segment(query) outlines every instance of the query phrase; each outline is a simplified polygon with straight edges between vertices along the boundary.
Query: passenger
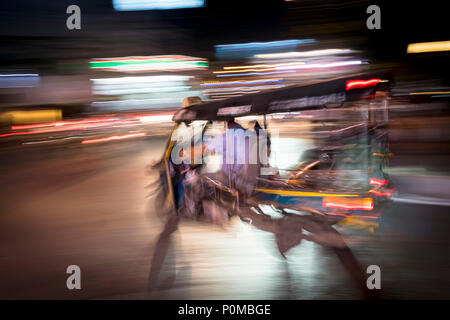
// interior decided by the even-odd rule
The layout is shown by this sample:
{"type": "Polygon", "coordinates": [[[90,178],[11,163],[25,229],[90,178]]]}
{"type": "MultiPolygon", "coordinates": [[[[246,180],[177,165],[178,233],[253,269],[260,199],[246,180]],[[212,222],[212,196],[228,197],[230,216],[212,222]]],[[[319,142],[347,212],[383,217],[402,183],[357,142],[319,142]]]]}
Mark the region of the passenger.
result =
{"type": "Polygon", "coordinates": [[[258,122],[254,123],[251,130],[245,130],[240,124],[236,123],[234,119],[227,120],[227,128],[226,132],[216,137],[207,143],[207,148],[210,153],[220,154],[221,158],[221,169],[210,177],[226,186],[237,190],[241,196],[246,197],[251,195],[256,184],[257,178],[260,174],[260,168],[269,166],[268,161],[270,153],[270,140],[268,136],[265,140],[261,140],[264,134],[262,129],[258,122]],[[263,142],[267,148],[267,158],[261,161],[259,148],[263,147],[263,142]]]}
{"type": "MultiPolygon", "coordinates": [[[[252,142],[257,144],[257,139],[252,139],[246,135],[245,129],[232,119],[227,121],[227,131],[223,138],[223,148],[224,146],[222,171],[223,171],[229,175],[231,183],[231,187],[237,190],[242,198],[243,197],[249,196],[253,190],[254,183],[256,179],[257,172],[254,172],[254,166],[251,166],[250,159],[251,157],[250,150],[252,142]],[[239,144],[243,142],[245,143],[243,145],[239,144]],[[244,137],[240,137],[240,135],[244,135],[244,137]]],[[[254,134],[252,131],[250,134],[254,134]]]]}

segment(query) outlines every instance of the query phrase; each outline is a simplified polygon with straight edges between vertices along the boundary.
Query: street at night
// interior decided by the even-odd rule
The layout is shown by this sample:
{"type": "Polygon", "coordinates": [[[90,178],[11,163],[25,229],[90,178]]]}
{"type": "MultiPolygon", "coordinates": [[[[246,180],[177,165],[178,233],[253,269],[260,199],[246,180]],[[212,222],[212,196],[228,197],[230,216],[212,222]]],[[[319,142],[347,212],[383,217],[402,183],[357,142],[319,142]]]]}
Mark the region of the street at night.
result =
{"type": "Polygon", "coordinates": [[[77,1],[15,0],[0,3],[0,300],[145,300],[169,318],[217,317],[227,302],[238,304],[220,316],[278,316],[282,302],[299,309],[306,300],[450,300],[450,107],[450,41],[445,24],[447,13],[439,2],[395,4],[387,1],[295,0],[242,1],[188,0],[81,0],[77,1]]]}
{"type": "MultiPolygon", "coordinates": [[[[2,160],[3,195],[1,223],[2,255],[0,266],[3,275],[1,297],[19,299],[39,298],[46,299],[262,299],[360,299],[361,295],[348,273],[334,253],[319,245],[306,241],[288,252],[286,261],[277,250],[273,235],[252,227],[236,219],[224,228],[190,221],[183,222],[175,233],[156,287],[150,292],[149,277],[155,245],[164,226],[154,199],[155,173],[146,167],[160,156],[165,144],[166,137],[148,137],[141,141],[121,142],[111,145],[76,146],[71,150],[48,148],[32,148],[2,153],[2,159],[15,158],[14,163],[2,160]],[[82,268],[82,291],[69,291],[66,287],[66,267],[74,264],[82,268]]],[[[400,203],[393,202],[387,209],[376,233],[341,229],[356,257],[364,267],[373,264],[381,265],[384,298],[440,299],[449,297],[447,267],[450,257],[446,254],[450,239],[447,230],[449,219],[446,206],[400,203]]]]}

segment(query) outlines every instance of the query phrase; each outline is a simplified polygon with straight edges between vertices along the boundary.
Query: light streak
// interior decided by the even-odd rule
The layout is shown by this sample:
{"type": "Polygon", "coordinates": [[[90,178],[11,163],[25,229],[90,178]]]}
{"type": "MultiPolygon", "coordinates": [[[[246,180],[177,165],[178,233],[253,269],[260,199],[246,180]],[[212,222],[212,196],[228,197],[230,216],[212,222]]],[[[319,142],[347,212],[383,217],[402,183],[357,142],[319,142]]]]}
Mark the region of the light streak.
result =
{"type": "Polygon", "coordinates": [[[365,88],[377,85],[380,81],[381,83],[381,79],[371,79],[369,80],[348,80],[346,83],[346,90],[365,88]]]}
{"type": "Polygon", "coordinates": [[[29,131],[17,132],[2,134],[1,133],[0,138],[3,137],[13,136],[18,135],[27,135],[34,134],[49,133],[65,131],[80,130],[82,130],[86,128],[83,126],[81,127],[62,128],[49,130],[33,131],[29,131]]]}
{"type": "Polygon", "coordinates": [[[408,54],[413,53],[418,53],[435,52],[450,51],[450,41],[439,41],[435,42],[429,42],[415,43],[409,44],[407,48],[407,52],[408,54]]]}
{"type": "Polygon", "coordinates": [[[127,134],[123,135],[115,136],[104,137],[106,138],[90,139],[84,140],[80,143],[84,144],[87,144],[104,142],[116,140],[120,140],[138,137],[146,136],[146,133],[144,132],[140,132],[140,133],[127,134]]]}
{"type": "Polygon", "coordinates": [[[0,74],[0,77],[39,77],[39,74],[0,74]]]}
{"type": "Polygon", "coordinates": [[[267,75],[284,73],[288,73],[297,72],[294,70],[284,70],[286,71],[281,71],[263,72],[254,72],[235,74],[221,74],[215,76],[217,77],[231,77],[248,76],[252,76],[267,75]]]}
{"type": "Polygon", "coordinates": [[[413,92],[408,94],[413,95],[420,95],[437,94],[449,94],[450,92],[450,91],[432,91],[430,92],[413,92]]]}
{"type": "Polygon", "coordinates": [[[233,50],[248,49],[252,49],[259,48],[257,49],[265,48],[282,47],[291,46],[295,46],[299,44],[312,43],[316,41],[315,39],[304,39],[300,40],[286,40],[266,42],[255,42],[249,43],[231,44],[217,45],[215,46],[217,50],[233,50]]]}
{"type": "Polygon", "coordinates": [[[169,82],[186,81],[194,77],[193,76],[171,75],[164,75],[160,76],[131,76],[121,77],[109,78],[105,78],[89,79],[97,84],[120,84],[133,83],[131,84],[140,83],[152,83],[169,82]]]}
{"type": "Polygon", "coordinates": [[[284,85],[264,85],[264,86],[236,87],[220,88],[204,89],[204,92],[208,93],[217,92],[234,92],[237,90],[247,91],[260,90],[271,89],[284,87],[284,85]]]}
{"type": "Polygon", "coordinates": [[[113,6],[115,10],[120,11],[127,11],[150,10],[158,10],[173,9],[192,8],[201,7],[205,5],[205,0],[149,0],[142,0],[138,1],[134,0],[113,0],[113,6]]]}
{"type": "Polygon", "coordinates": [[[325,197],[322,203],[324,207],[335,208],[349,210],[365,210],[369,211],[373,210],[373,202],[372,198],[365,198],[351,199],[341,198],[325,197]]]}
{"type": "Polygon", "coordinates": [[[353,50],[347,49],[325,49],[323,50],[317,50],[298,52],[273,53],[261,54],[259,54],[255,55],[255,58],[267,59],[282,58],[306,57],[326,56],[327,55],[342,54],[354,52],[353,50]]]}
{"type": "Polygon", "coordinates": [[[284,80],[280,79],[262,79],[258,80],[241,81],[221,82],[206,82],[200,85],[203,86],[224,86],[228,85],[245,84],[255,84],[264,83],[277,82],[281,82],[284,80]]]}
{"type": "Polygon", "coordinates": [[[208,69],[208,63],[206,59],[176,55],[168,55],[166,56],[131,57],[115,58],[98,58],[92,59],[89,63],[91,69],[107,71],[141,72],[164,71],[189,70],[208,69]]]}
{"type": "Polygon", "coordinates": [[[374,178],[370,178],[369,183],[369,184],[373,185],[382,186],[388,184],[389,180],[382,180],[374,178]]]}
{"type": "Polygon", "coordinates": [[[318,63],[304,64],[296,66],[282,66],[276,67],[277,70],[294,69],[308,69],[325,68],[329,68],[346,66],[357,65],[361,65],[363,61],[357,60],[354,60],[350,61],[341,61],[326,63],[318,63]]]}
{"type": "Polygon", "coordinates": [[[62,121],[47,123],[36,124],[24,125],[15,125],[10,127],[12,131],[13,130],[30,129],[36,128],[53,127],[58,127],[70,125],[83,124],[91,123],[106,122],[114,121],[116,119],[112,118],[95,118],[91,119],[87,119],[74,121],[62,121]]]}
{"type": "Polygon", "coordinates": [[[259,191],[264,193],[273,194],[277,194],[283,196],[290,196],[311,197],[357,197],[360,195],[352,194],[332,194],[316,192],[310,192],[298,191],[288,190],[266,189],[261,189],[257,188],[256,191],[259,191]]]}

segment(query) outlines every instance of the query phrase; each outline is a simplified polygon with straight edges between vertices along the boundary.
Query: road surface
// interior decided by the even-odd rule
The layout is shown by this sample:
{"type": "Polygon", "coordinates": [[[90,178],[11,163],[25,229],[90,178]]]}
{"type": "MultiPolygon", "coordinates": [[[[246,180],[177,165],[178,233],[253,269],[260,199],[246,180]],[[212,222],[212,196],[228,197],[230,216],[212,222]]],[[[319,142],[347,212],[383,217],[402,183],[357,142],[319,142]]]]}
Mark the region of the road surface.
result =
{"type": "MultiPolygon", "coordinates": [[[[358,299],[363,297],[334,253],[316,244],[306,241],[289,251],[286,260],[278,254],[273,234],[258,230],[235,218],[226,229],[183,220],[174,236],[161,273],[156,283],[150,283],[155,290],[149,291],[149,276],[155,244],[163,227],[151,190],[151,183],[156,177],[154,172],[146,170],[146,166],[161,155],[164,145],[164,138],[148,137],[135,141],[117,142],[67,148],[34,147],[4,148],[1,153],[0,252],[0,299],[358,299]],[[67,275],[66,270],[69,265],[78,265],[81,269],[81,290],[68,290],[66,286],[67,275]]],[[[448,229],[450,218],[447,207],[401,203],[393,203],[385,213],[380,228],[373,234],[364,231],[340,229],[363,269],[374,264],[381,267],[382,296],[388,298],[450,298],[450,284],[448,247],[450,240],[448,229]]]]}

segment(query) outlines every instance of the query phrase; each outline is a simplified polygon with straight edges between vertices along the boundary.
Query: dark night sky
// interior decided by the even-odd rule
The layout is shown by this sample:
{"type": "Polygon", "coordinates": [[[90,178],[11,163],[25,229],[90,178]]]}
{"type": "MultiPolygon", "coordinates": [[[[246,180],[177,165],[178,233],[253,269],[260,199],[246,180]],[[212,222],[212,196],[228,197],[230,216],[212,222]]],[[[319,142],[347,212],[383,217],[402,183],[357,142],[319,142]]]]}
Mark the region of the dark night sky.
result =
{"type": "Polygon", "coordinates": [[[13,59],[46,59],[59,59],[79,57],[160,54],[189,54],[213,58],[213,44],[289,39],[310,38],[342,40],[363,39],[362,45],[376,57],[388,59],[402,57],[408,42],[418,41],[448,40],[447,16],[443,2],[429,1],[419,3],[395,1],[379,1],[299,0],[292,2],[277,0],[262,1],[210,0],[205,8],[196,9],[131,12],[114,12],[111,0],[63,0],[53,1],[31,0],[3,0],[0,5],[0,35],[2,42],[0,50],[0,61],[8,63],[13,59]],[[82,13],[82,31],[67,31],[65,24],[67,18],[66,7],[71,4],[80,5],[82,13]],[[367,30],[364,25],[368,16],[365,11],[369,4],[379,4],[382,12],[382,30],[367,30]]]}

